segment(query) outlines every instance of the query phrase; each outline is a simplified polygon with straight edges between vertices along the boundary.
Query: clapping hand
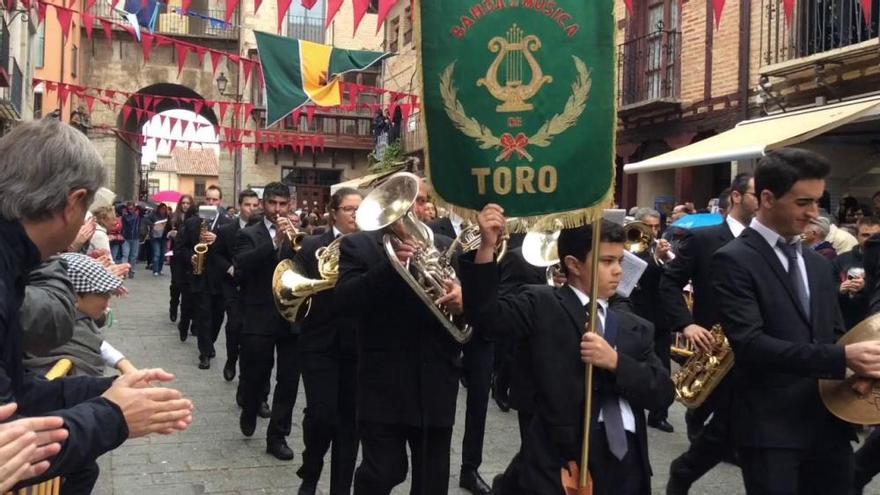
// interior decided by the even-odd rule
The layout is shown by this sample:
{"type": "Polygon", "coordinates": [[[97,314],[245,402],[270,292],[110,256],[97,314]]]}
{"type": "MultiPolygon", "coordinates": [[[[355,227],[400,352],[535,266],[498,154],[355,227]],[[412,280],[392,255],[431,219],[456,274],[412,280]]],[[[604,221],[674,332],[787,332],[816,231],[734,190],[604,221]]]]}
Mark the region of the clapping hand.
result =
{"type": "MultiPolygon", "coordinates": [[[[63,428],[63,420],[59,417],[32,417],[0,424],[0,493],[5,493],[20,481],[39,476],[49,468],[49,459],[61,451],[61,443],[68,438],[68,431],[63,428]]],[[[17,405],[13,403],[0,407],[0,421],[5,421],[14,414],[17,405]]]]}

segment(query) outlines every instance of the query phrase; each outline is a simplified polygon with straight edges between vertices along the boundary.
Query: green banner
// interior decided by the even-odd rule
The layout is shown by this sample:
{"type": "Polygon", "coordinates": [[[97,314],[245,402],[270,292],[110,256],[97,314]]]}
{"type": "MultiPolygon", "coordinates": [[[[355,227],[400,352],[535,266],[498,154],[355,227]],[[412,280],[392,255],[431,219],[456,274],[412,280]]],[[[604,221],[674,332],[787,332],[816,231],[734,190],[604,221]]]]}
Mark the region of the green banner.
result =
{"type": "Polygon", "coordinates": [[[491,201],[503,206],[508,217],[534,217],[555,213],[571,212],[569,224],[580,224],[594,216],[596,207],[606,206],[613,193],[616,77],[614,0],[423,0],[417,3],[417,30],[420,34],[424,118],[427,132],[428,174],[438,197],[465,213],[476,211],[491,201]]]}

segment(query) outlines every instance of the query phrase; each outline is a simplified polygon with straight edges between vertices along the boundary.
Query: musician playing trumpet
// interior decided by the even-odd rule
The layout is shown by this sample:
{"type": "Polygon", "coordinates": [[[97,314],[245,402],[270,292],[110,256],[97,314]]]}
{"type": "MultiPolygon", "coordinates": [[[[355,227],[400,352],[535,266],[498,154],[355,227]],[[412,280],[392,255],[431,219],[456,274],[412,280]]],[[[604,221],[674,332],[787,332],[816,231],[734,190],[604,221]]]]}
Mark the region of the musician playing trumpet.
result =
{"type": "Polygon", "coordinates": [[[535,414],[530,422],[520,455],[519,486],[508,493],[536,495],[563,494],[560,472],[569,460],[580,459],[583,430],[585,362],[594,366],[590,465],[580,467],[591,472],[595,495],[637,495],[651,492],[645,411],[668,406],[674,400],[673,382],[653,351],[653,325],[638,316],[609,309],[607,301],[614,293],[621,278],[624,247],[623,229],[618,225],[603,220],[598,252],[592,253],[592,225],[562,230],[558,239],[558,255],[568,283],[558,288],[544,284],[528,286],[519,292],[499,295],[498,287],[499,273],[494,258],[495,246],[506,222],[500,206],[489,204],[479,215],[481,245],[474,257],[462,256],[460,266],[466,314],[473,323],[498,338],[521,337],[530,353],[537,393],[535,414]],[[596,331],[587,333],[589,295],[592,288],[592,256],[598,256],[598,314],[596,331]]]}

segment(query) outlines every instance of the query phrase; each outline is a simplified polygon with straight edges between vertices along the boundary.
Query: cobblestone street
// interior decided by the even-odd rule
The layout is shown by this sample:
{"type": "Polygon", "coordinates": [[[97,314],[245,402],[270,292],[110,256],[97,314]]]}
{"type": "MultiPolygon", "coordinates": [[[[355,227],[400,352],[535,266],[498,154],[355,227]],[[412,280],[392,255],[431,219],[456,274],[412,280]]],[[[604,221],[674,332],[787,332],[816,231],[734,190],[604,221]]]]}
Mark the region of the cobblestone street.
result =
{"type": "MultiPolygon", "coordinates": [[[[173,436],[156,436],[130,441],[115,451],[101,458],[102,475],[95,493],[101,495],[146,494],[153,495],[295,493],[300,481],[295,472],[301,461],[302,444],[301,423],[305,398],[302,386],[297,400],[292,436],[287,440],[297,455],[293,462],[280,462],[265,453],[265,429],[268,420],[260,419],[255,436],[247,440],[239,431],[238,422],[239,411],[233,399],[237,380],[230,383],[223,381],[221,371],[225,356],[222,331],[217,348],[218,355],[209,372],[197,369],[197,351],[194,336],[184,343],[179,342],[176,326],[168,319],[168,274],[155,278],[140,265],[135,279],[127,281],[130,296],[113,302],[116,323],[104,336],[128,356],[137,367],[161,367],[176,374],[177,380],[174,385],[192,399],[196,407],[194,422],[189,431],[173,436]]],[[[492,401],[489,407],[483,464],[480,470],[487,481],[502,470],[519,447],[515,413],[502,413],[492,401]]],[[[686,448],[682,407],[676,404],[672,409],[670,420],[676,428],[675,434],[665,434],[649,428],[653,471],[653,494],[663,494],[670,461],[686,448]]],[[[692,493],[717,495],[744,493],[738,469],[728,464],[714,470],[695,487],[692,493]]],[[[459,393],[458,415],[452,445],[450,494],[466,494],[458,488],[461,438],[463,433],[465,390],[459,393]]],[[[329,479],[329,453],[320,488],[327,494],[329,479]]],[[[409,486],[407,482],[394,490],[395,495],[408,493],[409,486]]],[[[880,493],[880,484],[875,482],[867,493],[880,493]]]]}

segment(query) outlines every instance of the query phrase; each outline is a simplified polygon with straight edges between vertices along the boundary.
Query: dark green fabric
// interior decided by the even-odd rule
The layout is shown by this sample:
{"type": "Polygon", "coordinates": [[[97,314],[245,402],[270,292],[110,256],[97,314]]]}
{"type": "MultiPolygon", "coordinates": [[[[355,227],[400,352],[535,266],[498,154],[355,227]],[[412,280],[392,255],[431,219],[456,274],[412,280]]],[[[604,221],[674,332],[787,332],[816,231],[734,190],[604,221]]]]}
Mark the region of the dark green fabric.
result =
{"type": "MultiPolygon", "coordinates": [[[[440,1],[422,0],[420,6],[424,107],[428,141],[428,163],[431,182],[442,200],[464,209],[479,210],[488,202],[500,203],[508,216],[527,217],[589,208],[608,198],[614,175],[615,89],[615,25],[613,0],[446,0],[440,1]],[[539,38],[542,47],[530,52],[545,76],[553,77],[525,102],[535,108],[503,113],[496,108],[504,102],[477,81],[491,76],[486,74],[501,51],[490,51],[490,40],[497,36],[507,40],[514,25],[522,30],[521,39],[533,34],[539,38]],[[556,119],[543,140],[538,138],[541,128],[565,112],[579,75],[576,56],[589,72],[589,94],[582,112],[574,111],[568,126],[556,119]],[[485,193],[480,194],[473,169],[491,169],[491,173],[506,167],[512,180],[510,193],[500,195],[493,186],[493,175],[487,176],[485,193]],[[556,170],[557,188],[538,190],[536,180],[531,181],[534,194],[524,185],[517,195],[517,167],[525,179],[549,165],[556,170]],[[448,84],[444,99],[443,76],[451,72],[456,97],[451,99],[448,84]],[[458,110],[458,125],[449,110],[458,110]],[[462,131],[462,122],[470,127],[470,131],[462,131]]],[[[526,57],[519,51],[503,61],[495,75],[503,86],[508,77],[507,67],[520,68],[522,85],[529,86],[533,75],[526,57]]]]}
{"type": "Polygon", "coordinates": [[[329,74],[337,75],[354,70],[362,70],[392,55],[393,54],[361,50],[345,50],[333,48],[335,49],[331,52],[329,74]]]}

